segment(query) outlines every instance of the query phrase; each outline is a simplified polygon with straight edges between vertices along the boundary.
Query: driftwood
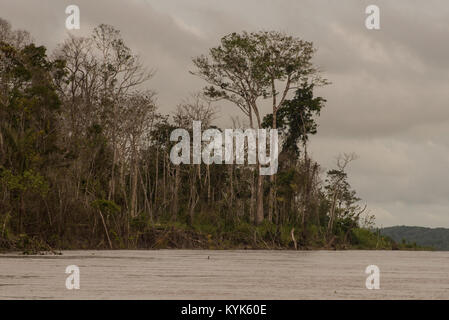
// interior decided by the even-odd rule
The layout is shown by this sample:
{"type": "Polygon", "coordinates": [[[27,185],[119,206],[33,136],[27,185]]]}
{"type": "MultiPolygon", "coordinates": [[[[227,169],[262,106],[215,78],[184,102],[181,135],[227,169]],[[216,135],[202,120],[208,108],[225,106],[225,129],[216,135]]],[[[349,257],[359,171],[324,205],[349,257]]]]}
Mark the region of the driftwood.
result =
{"type": "Polygon", "coordinates": [[[291,232],[291,236],[294,244],[295,250],[298,250],[297,242],[295,237],[294,234],[294,230],[296,229],[292,228],[291,232]]]}

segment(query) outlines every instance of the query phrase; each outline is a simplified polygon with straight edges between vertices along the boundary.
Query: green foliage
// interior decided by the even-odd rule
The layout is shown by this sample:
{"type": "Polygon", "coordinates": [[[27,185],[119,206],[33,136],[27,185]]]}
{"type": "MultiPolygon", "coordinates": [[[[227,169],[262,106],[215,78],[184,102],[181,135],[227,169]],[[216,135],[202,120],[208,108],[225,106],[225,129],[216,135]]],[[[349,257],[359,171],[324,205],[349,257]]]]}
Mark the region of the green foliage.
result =
{"type": "Polygon", "coordinates": [[[360,248],[373,249],[377,249],[379,244],[378,242],[379,238],[373,233],[366,229],[356,228],[352,230],[351,231],[351,235],[353,243],[354,246],[360,248]]]}
{"type": "MultiPolygon", "coordinates": [[[[326,100],[320,97],[314,97],[313,92],[314,84],[303,83],[301,88],[297,89],[294,98],[290,100],[285,100],[281,108],[277,111],[276,120],[277,127],[280,133],[282,133],[284,137],[284,142],[282,148],[283,152],[290,152],[298,156],[299,154],[299,149],[298,145],[306,143],[310,134],[316,134],[318,125],[314,117],[319,116],[326,100]]],[[[265,128],[271,128],[273,121],[273,114],[269,114],[264,117],[262,125],[265,128]]]]}
{"type": "Polygon", "coordinates": [[[3,185],[10,191],[29,191],[34,192],[43,196],[47,194],[49,190],[49,185],[43,176],[38,173],[34,173],[33,170],[26,170],[23,174],[19,175],[15,175],[9,170],[0,167],[0,180],[3,185]]]}
{"type": "Polygon", "coordinates": [[[108,214],[115,215],[119,213],[121,209],[117,204],[112,201],[107,200],[103,199],[98,199],[92,202],[92,207],[101,210],[102,213],[106,213],[108,214]]]}
{"type": "Polygon", "coordinates": [[[315,50],[311,42],[287,35],[281,32],[272,31],[244,32],[238,33],[234,32],[221,38],[220,45],[210,49],[209,54],[196,57],[193,61],[197,70],[193,73],[206,81],[209,85],[204,88],[204,93],[213,100],[224,99],[232,102],[248,115],[253,111],[257,112],[256,99],[261,98],[269,98],[279,95],[274,86],[275,81],[286,81],[290,84],[299,84],[310,78],[316,83],[327,83],[318,75],[318,71],[311,60],[315,50]]]}
{"type": "Polygon", "coordinates": [[[391,238],[395,241],[399,243],[403,241],[403,244],[406,246],[413,247],[413,243],[419,246],[435,248],[437,250],[449,250],[449,229],[443,228],[428,228],[424,227],[404,226],[396,226],[392,227],[388,227],[380,229],[381,234],[387,236],[391,238]]]}

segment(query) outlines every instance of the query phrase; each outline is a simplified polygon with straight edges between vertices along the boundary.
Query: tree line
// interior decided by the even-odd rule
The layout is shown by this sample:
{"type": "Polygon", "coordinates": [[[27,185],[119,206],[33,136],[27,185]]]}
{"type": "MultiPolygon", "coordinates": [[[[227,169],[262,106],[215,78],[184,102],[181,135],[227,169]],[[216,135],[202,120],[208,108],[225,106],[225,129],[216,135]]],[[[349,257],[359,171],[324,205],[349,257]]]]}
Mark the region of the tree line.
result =
{"type": "Polygon", "coordinates": [[[126,44],[119,31],[112,26],[103,24],[95,28],[89,37],[68,36],[52,53],[33,42],[28,32],[14,29],[2,18],[0,28],[0,248],[60,248],[244,248],[307,248],[312,247],[341,248],[358,246],[385,247],[392,243],[366,229],[373,225],[373,217],[365,214],[365,208],[348,182],[347,167],[356,157],[350,153],[339,157],[334,168],[326,171],[307,154],[308,138],[318,131],[317,120],[327,100],[314,94],[315,87],[329,84],[312,60],[316,50],[312,43],[280,32],[233,33],[225,36],[208,52],[193,59],[191,74],[204,80],[205,87],[181,101],[172,115],[160,113],[156,100],[157,94],[149,87],[154,74],[126,44]],[[229,101],[240,111],[243,119],[233,118],[234,128],[274,128],[280,133],[279,168],[277,174],[267,177],[259,174],[260,164],[205,165],[174,165],[170,160],[170,151],[175,142],[170,141],[170,133],[177,128],[191,129],[192,120],[201,121],[203,129],[216,128],[217,109],[216,101],[229,101]],[[272,108],[268,115],[262,117],[261,104],[268,99],[272,108]]]}

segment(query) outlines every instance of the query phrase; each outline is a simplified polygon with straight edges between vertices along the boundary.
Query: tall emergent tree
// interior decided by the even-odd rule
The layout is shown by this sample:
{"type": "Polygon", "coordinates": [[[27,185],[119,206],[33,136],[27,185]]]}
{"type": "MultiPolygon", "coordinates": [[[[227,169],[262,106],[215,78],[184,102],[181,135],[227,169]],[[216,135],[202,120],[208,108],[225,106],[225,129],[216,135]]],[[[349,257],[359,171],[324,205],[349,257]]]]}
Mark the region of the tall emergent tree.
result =
{"type": "MultiPolygon", "coordinates": [[[[205,94],[212,98],[227,100],[235,104],[249,117],[250,125],[254,124],[252,115],[255,114],[257,127],[262,128],[262,119],[260,113],[260,99],[272,98],[272,128],[277,129],[277,112],[282,106],[289,92],[306,82],[318,84],[326,84],[325,80],[320,77],[318,68],[311,61],[315,50],[312,43],[280,32],[270,31],[264,31],[255,33],[232,33],[222,38],[219,46],[210,49],[208,56],[202,55],[193,60],[198,71],[192,72],[208,82],[212,86],[205,87],[205,94]]],[[[264,218],[263,201],[263,176],[259,175],[257,186],[257,200],[256,223],[262,222],[264,218]]],[[[268,219],[272,219],[274,196],[273,187],[270,192],[268,219]]],[[[274,176],[270,176],[272,186],[274,183],[274,176]]]]}

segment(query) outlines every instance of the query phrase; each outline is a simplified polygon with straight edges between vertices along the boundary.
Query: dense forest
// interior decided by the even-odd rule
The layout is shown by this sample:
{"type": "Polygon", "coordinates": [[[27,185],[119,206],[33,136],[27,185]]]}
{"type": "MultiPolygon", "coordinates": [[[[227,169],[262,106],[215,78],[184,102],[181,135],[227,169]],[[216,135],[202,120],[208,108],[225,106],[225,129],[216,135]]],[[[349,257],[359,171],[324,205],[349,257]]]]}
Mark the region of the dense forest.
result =
{"type": "Polygon", "coordinates": [[[393,241],[370,230],[375,223],[348,182],[347,168],[356,157],[350,153],[339,156],[334,168],[326,171],[307,154],[308,138],[318,131],[318,116],[325,109],[326,99],[314,95],[314,88],[329,84],[312,60],[316,49],[312,43],[279,32],[233,33],[225,36],[208,52],[193,59],[191,74],[204,80],[205,87],[179,102],[176,112],[168,115],[161,113],[149,81],[155,75],[126,44],[119,31],[110,25],[98,25],[88,37],[70,36],[52,52],[34,42],[28,32],[13,29],[6,20],[0,19],[0,249],[33,252],[64,249],[177,248],[288,248],[297,249],[320,248],[352,248],[389,249],[398,247],[393,241]],[[274,176],[260,175],[261,164],[173,164],[170,160],[170,150],[176,142],[170,141],[170,133],[177,128],[192,130],[192,120],[200,120],[203,128],[216,128],[217,102],[225,100],[235,107],[245,120],[234,120],[234,128],[276,128],[280,135],[279,169],[274,176]],[[260,104],[268,99],[273,111],[263,118],[260,104]]]}
{"type": "Polygon", "coordinates": [[[449,250],[449,229],[445,228],[432,228],[412,226],[394,226],[392,227],[386,227],[379,230],[381,234],[389,237],[395,241],[399,243],[406,243],[413,244],[424,247],[429,247],[438,250],[449,250]]]}

